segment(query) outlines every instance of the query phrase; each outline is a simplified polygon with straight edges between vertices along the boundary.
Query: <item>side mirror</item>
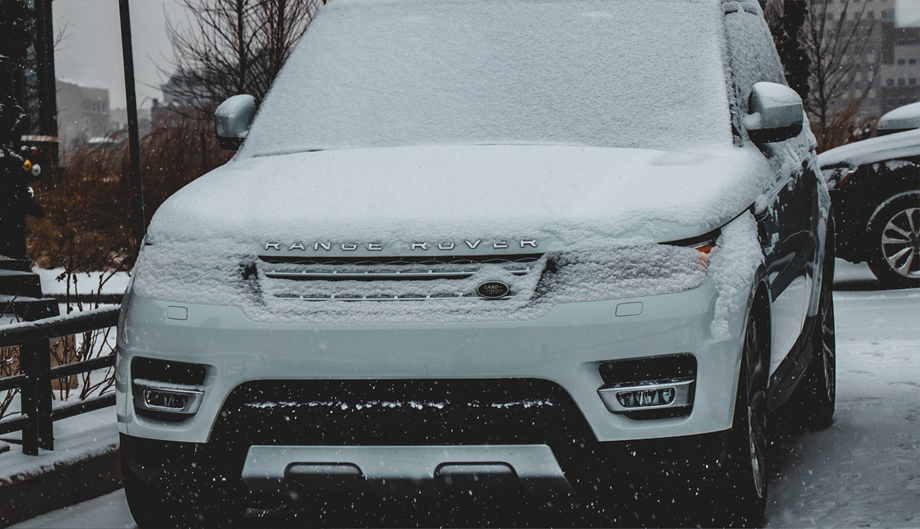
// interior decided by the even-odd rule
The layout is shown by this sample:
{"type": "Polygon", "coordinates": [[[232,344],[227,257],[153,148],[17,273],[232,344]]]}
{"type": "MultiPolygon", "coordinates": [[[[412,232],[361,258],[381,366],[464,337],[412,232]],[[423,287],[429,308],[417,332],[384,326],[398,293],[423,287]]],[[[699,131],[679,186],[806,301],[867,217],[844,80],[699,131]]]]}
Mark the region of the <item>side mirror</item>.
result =
{"type": "Polygon", "coordinates": [[[237,95],[229,98],[219,105],[215,112],[215,118],[216,134],[222,149],[237,151],[247,136],[256,111],[255,97],[248,95],[237,95]]]}
{"type": "Polygon", "coordinates": [[[760,82],[753,86],[749,101],[749,113],[744,120],[745,127],[751,140],[756,143],[768,143],[785,141],[797,136],[802,132],[804,121],[804,112],[802,100],[797,92],[784,85],[766,82],[760,82]]]}

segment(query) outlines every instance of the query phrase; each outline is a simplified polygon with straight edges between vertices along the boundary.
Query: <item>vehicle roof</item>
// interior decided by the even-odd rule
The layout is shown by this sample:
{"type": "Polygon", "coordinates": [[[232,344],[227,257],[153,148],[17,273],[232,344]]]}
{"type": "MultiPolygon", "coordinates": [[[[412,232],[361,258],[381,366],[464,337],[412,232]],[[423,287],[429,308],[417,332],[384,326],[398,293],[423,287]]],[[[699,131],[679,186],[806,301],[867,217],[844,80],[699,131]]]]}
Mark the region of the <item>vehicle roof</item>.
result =
{"type": "Polygon", "coordinates": [[[885,114],[879,121],[877,127],[879,131],[887,130],[920,129],[920,102],[916,102],[895,109],[885,114]]]}
{"type": "Polygon", "coordinates": [[[823,167],[847,164],[854,167],[867,164],[916,156],[920,156],[920,129],[918,129],[865,140],[842,146],[822,153],[818,157],[821,166],[823,167]]]}

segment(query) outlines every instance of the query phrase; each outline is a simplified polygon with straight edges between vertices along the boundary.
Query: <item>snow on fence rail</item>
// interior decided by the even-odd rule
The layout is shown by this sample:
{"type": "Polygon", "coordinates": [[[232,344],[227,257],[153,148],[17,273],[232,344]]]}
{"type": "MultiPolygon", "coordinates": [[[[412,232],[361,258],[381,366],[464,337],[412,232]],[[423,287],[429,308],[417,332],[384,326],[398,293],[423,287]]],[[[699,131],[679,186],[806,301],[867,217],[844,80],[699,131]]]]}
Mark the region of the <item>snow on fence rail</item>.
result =
{"type": "Polygon", "coordinates": [[[49,339],[104,329],[117,325],[119,306],[114,306],[78,313],[0,327],[0,347],[20,346],[19,360],[20,374],[0,379],[0,392],[20,388],[21,414],[17,417],[0,420],[0,435],[22,430],[22,452],[28,455],[38,455],[40,449],[53,450],[53,421],[114,405],[116,400],[114,394],[102,395],[52,409],[51,382],[56,379],[114,366],[116,358],[113,354],[57,366],[52,368],[49,339]]]}

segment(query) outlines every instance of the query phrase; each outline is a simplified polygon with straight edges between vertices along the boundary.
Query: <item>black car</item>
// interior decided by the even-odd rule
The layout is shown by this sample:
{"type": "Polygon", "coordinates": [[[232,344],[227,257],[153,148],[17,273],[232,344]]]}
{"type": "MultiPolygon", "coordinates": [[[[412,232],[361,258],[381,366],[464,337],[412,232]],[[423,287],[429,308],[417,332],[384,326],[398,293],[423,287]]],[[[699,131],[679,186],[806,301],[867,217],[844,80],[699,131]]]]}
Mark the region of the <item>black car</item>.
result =
{"type": "Polygon", "coordinates": [[[920,129],[883,136],[843,146],[820,154],[819,160],[829,186],[835,213],[837,234],[836,247],[837,256],[852,262],[867,262],[875,275],[884,282],[899,286],[920,286],[920,129]]]}

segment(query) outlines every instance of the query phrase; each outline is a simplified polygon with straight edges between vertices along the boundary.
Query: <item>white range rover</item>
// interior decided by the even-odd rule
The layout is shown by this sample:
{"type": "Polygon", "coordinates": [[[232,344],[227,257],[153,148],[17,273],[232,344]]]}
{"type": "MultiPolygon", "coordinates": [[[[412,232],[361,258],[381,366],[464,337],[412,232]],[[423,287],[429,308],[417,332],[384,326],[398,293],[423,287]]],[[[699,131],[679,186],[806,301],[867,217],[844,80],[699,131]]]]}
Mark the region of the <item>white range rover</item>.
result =
{"type": "Polygon", "coordinates": [[[234,96],[217,110],[218,136],[237,153],[229,163],[185,187],[159,209],[150,226],[122,312],[118,335],[117,406],[126,497],[139,526],[231,523],[251,507],[305,502],[322,510],[381,500],[409,505],[462,495],[497,502],[506,497],[534,498],[546,506],[563,498],[603,513],[651,494],[698,523],[756,523],[764,512],[767,490],[767,416],[779,410],[810,429],[830,425],[834,411],[833,226],[829,200],[800,98],[789,87],[756,0],[332,0],[319,12],[259,108],[251,96],[234,96]]]}

